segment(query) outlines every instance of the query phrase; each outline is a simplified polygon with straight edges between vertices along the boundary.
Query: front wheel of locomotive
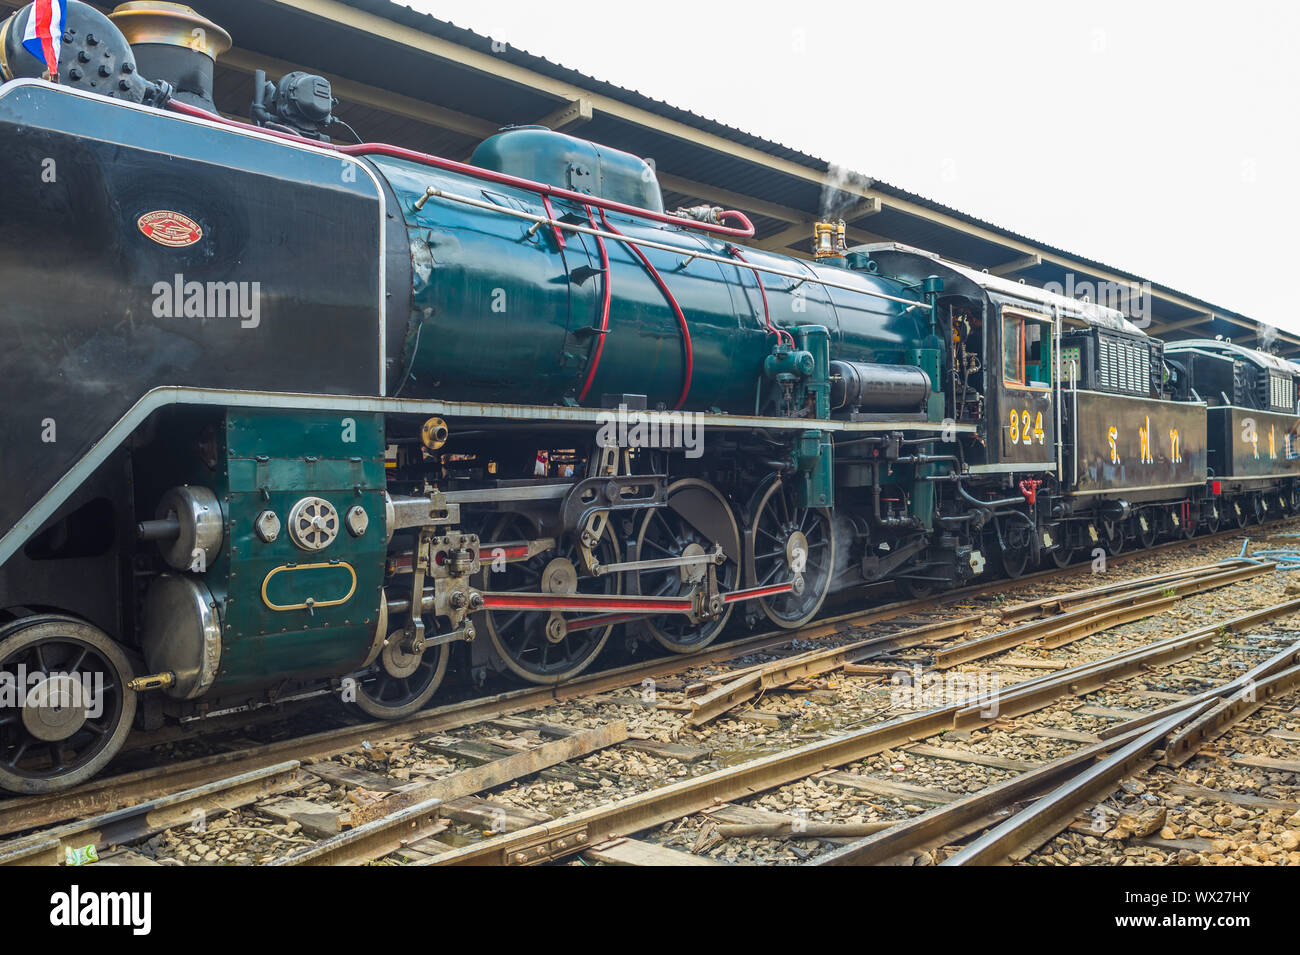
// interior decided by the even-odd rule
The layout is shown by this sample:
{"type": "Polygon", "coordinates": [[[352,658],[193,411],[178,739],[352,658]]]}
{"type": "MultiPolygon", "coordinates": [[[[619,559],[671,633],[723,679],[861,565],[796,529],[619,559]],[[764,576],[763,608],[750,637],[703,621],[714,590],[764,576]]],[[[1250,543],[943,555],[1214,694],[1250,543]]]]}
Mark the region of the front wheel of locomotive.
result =
{"type": "Polygon", "coordinates": [[[356,688],[355,706],[362,712],[376,719],[395,720],[414,714],[429,702],[444,680],[452,645],[446,643],[428,647],[421,653],[408,653],[403,647],[404,633],[399,629],[389,636],[372,673],[359,679],[356,688]]]}
{"type": "MultiPolygon", "coordinates": [[[[725,594],[738,588],[740,576],[740,534],[734,515],[724,496],[710,484],[699,479],[682,479],[667,487],[665,507],[649,509],[642,520],[636,538],[637,562],[694,556],[700,561],[676,567],[632,571],[630,583],[640,596],[673,597],[690,593],[705,583],[709,565],[706,559],[720,543],[727,558],[715,571],[719,594],[725,594]]],[[[694,622],[685,614],[665,615],[647,620],[646,626],[657,642],[672,652],[687,653],[706,647],[720,634],[728,621],[733,605],[726,603],[722,612],[714,618],[694,622]]]]}
{"type": "Polygon", "coordinates": [[[829,509],[804,507],[798,504],[793,486],[779,475],[773,477],[754,494],[750,508],[755,585],[760,587],[793,582],[794,590],[777,596],[757,599],[761,609],[776,626],[787,629],[801,627],[819,611],[829,590],[834,568],[835,548],[834,520],[829,509]]]}
{"type": "Polygon", "coordinates": [[[0,789],[20,794],[48,794],[81,784],[99,773],[118,753],[129,734],[136,707],[136,694],[128,686],[133,670],[122,648],[101,630],[86,622],[56,614],[22,618],[0,628],[0,674],[17,692],[0,706],[0,789]]]}
{"type": "MultiPolygon", "coordinates": [[[[527,682],[539,684],[561,683],[585,671],[601,653],[615,625],[611,624],[568,629],[573,619],[584,614],[539,610],[500,610],[483,612],[484,626],[493,649],[509,671],[527,682]]],[[[576,540],[564,540],[559,546],[521,561],[507,563],[496,571],[485,561],[479,589],[485,593],[512,592],[603,595],[612,596],[622,592],[622,575],[582,576],[582,559],[576,540]]],[[[532,521],[523,515],[508,514],[491,524],[483,541],[486,548],[493,542],[536,539],[539,535],[532,521]]],[[[619,551],[610,521],[595,551],[600,564],[619,563],[619,551]]]]}

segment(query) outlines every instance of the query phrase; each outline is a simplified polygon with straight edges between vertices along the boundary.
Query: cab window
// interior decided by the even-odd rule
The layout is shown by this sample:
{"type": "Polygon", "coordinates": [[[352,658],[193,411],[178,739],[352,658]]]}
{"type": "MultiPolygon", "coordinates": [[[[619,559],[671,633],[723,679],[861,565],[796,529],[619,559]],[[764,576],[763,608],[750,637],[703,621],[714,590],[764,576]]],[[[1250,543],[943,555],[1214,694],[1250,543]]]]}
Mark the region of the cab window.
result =
{"type": "Polygon", "coordinates": [[[1003,312],[1003,377],[1006,384],[1045,388],[1050,387],[1052,382],[1052,326],[1049,320],[1032,318],[1015,312],[1003,312]]]}

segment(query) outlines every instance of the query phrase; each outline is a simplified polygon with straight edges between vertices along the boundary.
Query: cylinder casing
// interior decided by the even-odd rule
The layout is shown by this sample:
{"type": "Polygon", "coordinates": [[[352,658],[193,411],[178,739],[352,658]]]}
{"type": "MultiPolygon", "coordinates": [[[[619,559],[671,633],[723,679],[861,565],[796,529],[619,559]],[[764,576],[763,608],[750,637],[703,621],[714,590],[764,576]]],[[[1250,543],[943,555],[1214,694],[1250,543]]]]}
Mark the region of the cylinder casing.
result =
{"type": "Polygon", "coordinates": [[[831,411],[895,412],[899,413],[923,411],[933,389],[929,376],[917,366],[871,363],[837,360],[831,363],[831,411]]]}

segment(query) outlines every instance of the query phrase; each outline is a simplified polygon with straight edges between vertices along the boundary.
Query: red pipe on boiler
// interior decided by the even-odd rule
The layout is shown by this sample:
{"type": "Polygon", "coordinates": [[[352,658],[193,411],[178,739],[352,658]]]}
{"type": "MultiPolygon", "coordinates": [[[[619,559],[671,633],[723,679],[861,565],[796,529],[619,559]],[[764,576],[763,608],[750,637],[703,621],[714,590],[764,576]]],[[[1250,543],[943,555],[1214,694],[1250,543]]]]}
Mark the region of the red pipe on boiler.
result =
{"type": "MultiPolygon", "coordinates": [[[[771,320],[768,299],[762,282],[761,273],[756,269],[751,269],[756,279],[763,303],[765,325],[769,332],[777,336],[779,346],[783,335],[788,338],[791,348],[795,348],[795,342],[791,333],[775,326],[771,320]]],[[[744,264],[749,264],[737,247],[729,246],[730,254],[744,264]]]]}
{"type": "MultiPolygon", "coordinates": [[[[595,239],[599,250],[602,270],[602,280],[603,288],[601,322],[583,386],[578,396],[579,402],[585,401],[591,387],[602,356],[605,337],[608,331],[611,301],[611,277],[610,266],[606,244],[602,236],[596,235],[595,239]]],[[[588,220],[593,229],[597,228],[591,206],[585,205],[588,220]]]]}
{"type": "MultiPolygon", "coordinates": [[[[637,257],[656,283],[677,318],[681,332],[684,352],[684,377],[682,389],[674,410],[681,409],[685,404],[691,385],[693,373],[693,348],[689,328],[681,308],[661,275],[641,249],[636,244],[624,241],[624,245],[637,257]]],[[[602,208],[599,212],[602,223],[606,230],[625,239],[622,233],[609,222],[602,208]]]]}

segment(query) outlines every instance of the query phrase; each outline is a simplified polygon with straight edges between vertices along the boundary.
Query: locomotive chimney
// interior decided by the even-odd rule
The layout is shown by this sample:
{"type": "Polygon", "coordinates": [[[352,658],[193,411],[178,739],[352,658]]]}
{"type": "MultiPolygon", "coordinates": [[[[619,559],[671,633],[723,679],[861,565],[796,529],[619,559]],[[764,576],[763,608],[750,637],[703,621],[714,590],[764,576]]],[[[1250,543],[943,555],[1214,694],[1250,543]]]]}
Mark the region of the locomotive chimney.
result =
{"type": "Polygon", "coordinates": [[[226,31],[184,4],[151,0],[120,3],[109,17],[131,44],[139,68],[144,75],[170,83],[175,88],[174,99],[216,113],[213,97],[213,76],[216,57],[231,48],[231,37],[226,31]]]}

